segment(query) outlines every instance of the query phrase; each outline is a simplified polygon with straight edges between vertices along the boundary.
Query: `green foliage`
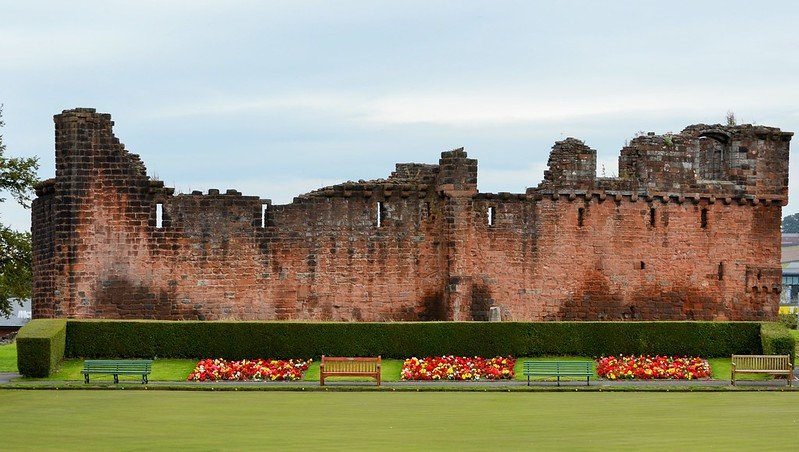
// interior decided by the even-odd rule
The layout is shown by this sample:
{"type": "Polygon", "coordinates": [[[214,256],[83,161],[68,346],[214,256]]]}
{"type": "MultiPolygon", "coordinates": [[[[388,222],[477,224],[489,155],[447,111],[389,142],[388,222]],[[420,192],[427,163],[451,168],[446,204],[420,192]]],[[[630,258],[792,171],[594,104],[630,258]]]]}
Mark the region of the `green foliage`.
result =
{"type": "Polygon", "coordinates": [[[734,353],[751,354],[761,352],[760,324],[753,322],[546,322],[532,323],[510,322],[439,322],[347,323],[152,321],[68,320],[66,354],[70,357],[99,358],[204,358],[219,357],[231,359],[264,357],[281,358],[318,358],[322,355],[364,356],[381,355],[385,358],[403,359],[408,357],[451,354],[471,356],[511,355],[516,356],[596,356],[624,353],[699,355],[706,358],[728,356],[734,353]]]}
{"type": "Polygon", "coordinates": [[[732,127],[737,125],[737,122],[735,114],[733,111],[728,111],[725,118],[726,122],[726,125],[732,127]]]}
{"type": "Polygon", "coordinates": [[[795,213],[787,216],[782,219],[782,224],[781,231],[784,233],[799,233],[799,213],[795,213]]]}
{"type": "Polygon", "coordinates": [[[20,300],[30,298],[32,289],[32,257],[31,234],[27,232],[18,232],[0,225],[0,315],[7,317],[11,314],[12,299],[20,300]]]}
{"type": "Polygon", "coordinates": [[[799,317],[795,314],[779,314],[778,320],[781,324],[785,325],[788,329],[796,330],[799,325],[799,317]]]}
{"type": "Polygon", "coordinates": [[[64,356],[67,324],[65,319],[35,319],[26,324],[20,331],[16,338],[18,367],[20,373],[25,376],[32,377],[46,377],[52,374],[64,356]]]}
{"type": "Polygon", "coordinates": [[[780,323],[774,322],[762,324],[761,331],[762,349],[764,354],[771,355],[790,355],[792,361],[795,360],[796,348],[796,341],[790,330],[780,323]]]}
{"type": "MultiPolygon", "coordinates": [[[[16,232],[5,226],[0,221],[0,313],[7,318],[11,311],[11,299],[22,299],[30,297],[32,288],[31,267],[31,234],[26,232],[16,232]]],[[[0,133],[0,196],[4,192],[8,192],[21,205],[28,207],[34,185],[37,181],[36,172],[38,168],[37,158],[8,158],[4,157],[5,147],[0,133]]],[[[0,129],[4,126],[2,119],[2,105],[0,105],[0,129]]],[[[6,198],[0,197],[0,203],[4,202],[6,198]]]]}

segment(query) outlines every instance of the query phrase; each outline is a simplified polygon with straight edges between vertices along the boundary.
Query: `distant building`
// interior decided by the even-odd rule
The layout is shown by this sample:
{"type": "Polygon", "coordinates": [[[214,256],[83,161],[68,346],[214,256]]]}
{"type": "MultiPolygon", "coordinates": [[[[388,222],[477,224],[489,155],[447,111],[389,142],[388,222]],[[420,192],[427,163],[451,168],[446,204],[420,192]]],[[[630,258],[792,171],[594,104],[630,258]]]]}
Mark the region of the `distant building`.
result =
{"type": "Polygon", "coordinates": [[[20,304],[18,300],[11,300],[11,306],[12,310],[11,315],[7,318],[1,315],[0,316],[0,335],[10,332],[16,331],[32,319],[32,305],[30,299],[26,299],[20,304]]]}
{"type": "Polygon", "coordinates": [[[782,256],[781,260],[782,270],[782,279],[783,289],[781,294],[780,309],[780,313],[796,313],[799,309],[799,233],[783,233],[781,244],[782,256]]]}

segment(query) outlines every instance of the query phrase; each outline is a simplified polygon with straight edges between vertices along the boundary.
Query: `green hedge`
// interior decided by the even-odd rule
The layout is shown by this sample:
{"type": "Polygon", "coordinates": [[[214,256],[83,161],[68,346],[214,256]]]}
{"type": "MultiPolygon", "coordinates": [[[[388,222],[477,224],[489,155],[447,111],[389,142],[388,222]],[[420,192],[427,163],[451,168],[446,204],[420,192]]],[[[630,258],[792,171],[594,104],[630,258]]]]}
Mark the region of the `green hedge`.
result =
{"type": "Polygon", "coordinates": [[[799,328],[799,317],[795,314],[784,314],[780,313],[778,317],[779,322],[786,326],[786,327],[790,329],[794,329],[794,330],[799,328]]]}
{"type": "Polygon", "coordinates": [[[795,360],[796,346],[796,340],[791,334],[789,329],[781,323],[764,323],[762,326],[761,341],[762,339],[762,349],[764,354],[785,355],[787,354],[791,356],[791,361],[795,360]]]}
{"type": "Polygon", "coordinates": [[[64,356],[66,339],[67,321],[63,319],[35,319],[26,324],[19,332],[16,338],[18,367],[20,374],[30,377],[46,377],[52,374],[64,356]]]}
{"type": "Polygon", "coordinates": [[[488,356],[501,355],[526,356],[559,355],[596,356],[615,354],[646,354],[699,355],[705,357],[721,357],[733,354],[753,354],[761,352],[760,324],[755,322],[451,322],[343,323],[156,321],[69,320],[67,331],[66,355],[70,357],[101,358],[207,358],[211,357],[238,358],[270,357],[277,358],[317,358],[321,355],[366,356],[379,354],[387,358],[451,354],[488,356]]]}

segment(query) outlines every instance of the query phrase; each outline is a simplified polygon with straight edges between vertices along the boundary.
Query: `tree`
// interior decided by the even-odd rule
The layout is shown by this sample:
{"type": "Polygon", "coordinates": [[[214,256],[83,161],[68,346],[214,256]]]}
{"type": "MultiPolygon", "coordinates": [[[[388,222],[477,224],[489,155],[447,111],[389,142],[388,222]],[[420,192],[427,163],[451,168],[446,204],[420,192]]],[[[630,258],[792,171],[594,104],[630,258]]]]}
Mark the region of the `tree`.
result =
{"type": "Polygon", "coordinates": [[[784,233],[799,233],[799,213],[789,215],[783,218],[781,231],[784,233]]]}
{"type": "MultiPolygon", "coordinates": [[[[11,300],[30,298],[32,290],[32,273],[31,269],[32,257],[31,233],[15,231],[3,224],[0,217],[0,313],[7,318],[11,312],[11,300]]],[[[36,172],[38,168],[38,162],[36,158],[8,158],[4,156],[5,150],[2,133],[0,136],[0,204],[6,200],[2,195],[8,192],[20,205],[29,208],[33,187],[37,181],[36,172]]],[[[0,105],[0,130],[4,125],[2,118],[2,105],[0,105]]]]}

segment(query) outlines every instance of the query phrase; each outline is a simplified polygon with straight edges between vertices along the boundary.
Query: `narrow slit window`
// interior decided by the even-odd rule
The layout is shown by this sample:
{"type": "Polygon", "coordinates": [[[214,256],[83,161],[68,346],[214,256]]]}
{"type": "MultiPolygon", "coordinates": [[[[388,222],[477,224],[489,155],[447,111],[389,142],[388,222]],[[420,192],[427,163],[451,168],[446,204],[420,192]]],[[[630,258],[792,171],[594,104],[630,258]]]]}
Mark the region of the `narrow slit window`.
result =
{"type": "Polygon", "coordinates": [[[578,211],[578,216],[577,221],[578,227],[583,227],[584,223],[585,209],[583,208],[579,208],[578,211]]]}
{"type": "Polygon", "coordinates": [[[724,276],[724,263],[722,262],[720,262],[718,266],[718,280],[723,280],[724,276]]]}
{"type": "Polygon", "coordinates": [[[381,202],[377,202],[376,211],[376,225],[378,228],[382,227],[383,213],[383,203],[381,202]]]}
{"type": "Polygon", "coordinates": [[[704,208],[701,211],[700,224],[701,222],[701,228],[706,229],[708,225],[708,210],[704,208]]]}
{"type": "Polygon", "coordinates": [[[493,226],[495,221],[495,211],[494,207],[488,207],[487,212],[487,220],[488,226],[493,226]]]}
{"type": "Polygon", "coordinates": [[[163,204],[161,203],[157,203],[156,206],[156,228],[162,228],[163,226],[163,204]]]}
{"type": "Polygon", "coordinates": [[[267,223],[268,204],[262,204],[261,207],[261,228],[265,228],[267,223]]]}
{"type": "Polygon", "coordinates": [[[639,268],[642,270],[646,269],[646,265],[644,261],[640,261],[639,268]]]}
{"type": "Polygon", "coordinates": [[[649,213],[649,224],[651,227],[655,227],[656,223],[656,212],[654,208],[650,208],[649,213]]]}

